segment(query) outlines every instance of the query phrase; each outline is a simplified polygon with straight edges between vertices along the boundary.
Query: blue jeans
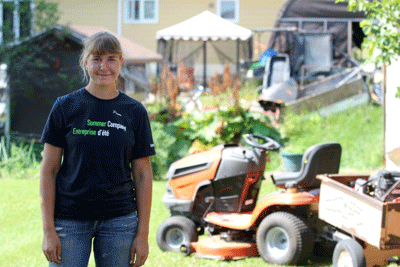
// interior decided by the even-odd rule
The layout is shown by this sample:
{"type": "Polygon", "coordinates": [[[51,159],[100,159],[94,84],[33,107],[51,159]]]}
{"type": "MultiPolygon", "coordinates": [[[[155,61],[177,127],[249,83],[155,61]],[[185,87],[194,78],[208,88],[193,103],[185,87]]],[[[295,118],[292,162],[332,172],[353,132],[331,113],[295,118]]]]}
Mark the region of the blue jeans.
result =
{"type": "Polygon", "coordinates": [[[49,267],[87,267],[89,261],[93,239],[93,248],[95,261],[97,267],[128,267],[130,259],[130,251],[132,243],[137,231],[137,217],[136,212],[128,215],[115,218],[109,220],[95,221],[84,221],[64,220],[56,219],[55,224],[56,230],[61,242],[61,264],[49,263],[49,267]]]}

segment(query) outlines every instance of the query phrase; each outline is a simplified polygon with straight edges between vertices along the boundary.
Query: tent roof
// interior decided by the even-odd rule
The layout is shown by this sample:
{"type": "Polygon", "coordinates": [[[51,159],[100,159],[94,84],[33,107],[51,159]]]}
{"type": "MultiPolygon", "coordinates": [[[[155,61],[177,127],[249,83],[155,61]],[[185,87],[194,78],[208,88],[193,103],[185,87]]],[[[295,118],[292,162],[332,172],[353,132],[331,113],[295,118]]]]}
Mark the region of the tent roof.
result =
{"type": "Polygon", "coordinates": [[[141,46],[141,45],[135,43],[124,37],[114,33],[103,27],[91,26],[79,26],[73,25],[68,27],[70,30],[80,35],[85,39],[95,33],[99,31],[106,31],[111,33],[116,36],[119,41],[120,41],[123,53],[124,61],[127,62],[140,62],[144,63],[149,62],[162,60],[162,55],[161,55],[141,46]]]}
{"type": "Polygon", "coordinates": [[[238,40],[236,39],[247,40],[252,36],[252,31],[241,26],[235,24],[224,19],[209,11],[205,11],[197,15],[179,23],[164,29],[157,31],[156,36],[157,39],[161,39],[168,40],[172,39],[177,40],[181,39],[186,40],[195,40],[193,41],[201,40],[205,41],[210,40],[238,40]]]}

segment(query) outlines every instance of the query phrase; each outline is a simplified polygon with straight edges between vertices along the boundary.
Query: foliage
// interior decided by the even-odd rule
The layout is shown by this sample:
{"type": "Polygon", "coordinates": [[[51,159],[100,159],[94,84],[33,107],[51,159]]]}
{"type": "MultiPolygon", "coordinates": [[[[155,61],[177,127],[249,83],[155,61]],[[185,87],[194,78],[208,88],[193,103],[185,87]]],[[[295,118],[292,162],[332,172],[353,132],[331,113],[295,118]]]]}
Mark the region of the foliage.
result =
{"type": "Polygon", "coordinates": [[[49,2],[45,0],[36,0],[35,3],[35,26],[37,31],[45,30],[46,29],[54,25],[56,25],[60,18],[61,13],[58,9],[58,7],[59,3],[51,2],[49,2]]]}
{"type": "Polygon", "coordinates": [[[40,160],[37,156],[34,150],[34,141],[27,143],[22,142],[18,143],[15,142],[11,143],[10,150],[10,155],[7,154],[4,137],[1,139],[0,162],[0,178],[8,178],[10,177],[18,179],[25,178],[38,178],[40,170],[40,160]]]}
{"type": "Polygon", "coordinates": [[[240,143],[244,134],[258,134],[270,137],[280,142],[281,140],[280,133],[275,128],[271,126],[270,120],[264,114],[254,113],[244,109],[235,110],[235,108],[230,108],[226,110],[219,110],[214,112],[194,113],[184,113],[174,121],[166,123],[163,116],[159,116],[151,122],[154,140],[156,145],[157,155],[153,157],[153,171],[156,179],[160,179],[166,172],[170,164],[190,153],[199,152],[221,144],[230,143],[240,143]],[[158,117],[162,121],[156,121],[158,117]]]}
{"type": "MultiPolygon", "coordinates": [[[[368,49],[370,57],[378,64],[383,64],[390,65],[392,59],[398,57],[400,54],[400,47],[397,42],[400,38],[400,19],[399,21],[400,13],[400,0],[335,0],[338,2],[348,1],[348,9],[351,11],[364,11],[367,16],[367,20],[362,21],[360,24],[367,38],[366,37],[363,43],[363,47],[368,49]]],[[[397,89],[396,97],[400,99],[400,86],[397,89]]]]}
{"type": "MultiPolygon", "coordinates": [[[[361,11],[365,12],[367,16],[367,20],[362,21],[360,24],[367,38],[363,41],[363,46],[368,48],[370,56],[373,56],[375,51],[379,49],[379,53],[374,60],[378,63],[390,64],[392,58],[396,56],[400,55],[400,48],[397,44],[400,37],[400,31],[399,33],[400,23],[399,19],[400,13],[400,0],[348,0],[348,9],[351,11],[361,11]]],[[[337,0],[337,2],[342,2],[347,0],[337,0]]]]}
{"type": "Polygon", "coordinates": [[[171,164],[178,159],[185,156],[189,150],[190,142],[186,140],[179,138],[179,135],[175,135],[169,131],[171,127],[165,126],[159,122],[155,121],[151,121],[151,125],[154,142],[156,145],[156,155],[152,157],[152,166],[154,178],[156,180],[162,179],[168,170],[170,164],[171,164]]]}

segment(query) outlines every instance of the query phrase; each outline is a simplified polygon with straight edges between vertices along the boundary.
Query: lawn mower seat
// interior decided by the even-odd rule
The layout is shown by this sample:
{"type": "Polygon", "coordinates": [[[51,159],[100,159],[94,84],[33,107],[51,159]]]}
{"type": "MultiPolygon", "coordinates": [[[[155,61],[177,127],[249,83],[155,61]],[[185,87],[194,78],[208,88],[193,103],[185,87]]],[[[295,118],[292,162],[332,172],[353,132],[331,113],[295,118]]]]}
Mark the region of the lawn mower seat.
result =
{"type": "Polygon", "coordinates": [[[316,179],[317,174],[336,174],[339,170],[341,154],[341,145],[337,143],[321,143],[312,146],[307,149],[302,158],[302,164],[299,172],[284,173],[276,175],[271,175],[272,180],[276,186],[288,188],[291,187],[304,188],[311,189],[320,187],[320,180],[316,179]]]}

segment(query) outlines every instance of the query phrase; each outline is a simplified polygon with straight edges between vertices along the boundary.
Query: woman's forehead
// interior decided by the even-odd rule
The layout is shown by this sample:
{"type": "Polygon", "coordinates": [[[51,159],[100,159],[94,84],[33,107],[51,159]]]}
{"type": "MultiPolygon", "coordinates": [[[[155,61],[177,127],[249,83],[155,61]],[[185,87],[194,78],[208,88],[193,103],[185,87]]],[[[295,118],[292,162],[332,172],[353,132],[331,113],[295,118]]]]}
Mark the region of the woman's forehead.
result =
{"type": "Polygon", "coordinates": [[[99,56],[115,57],[121,57],[122,55],[117,53],[107,52],[93,52],[95,53],[91,53],[90,55],[98,57],[99,56]]]}

